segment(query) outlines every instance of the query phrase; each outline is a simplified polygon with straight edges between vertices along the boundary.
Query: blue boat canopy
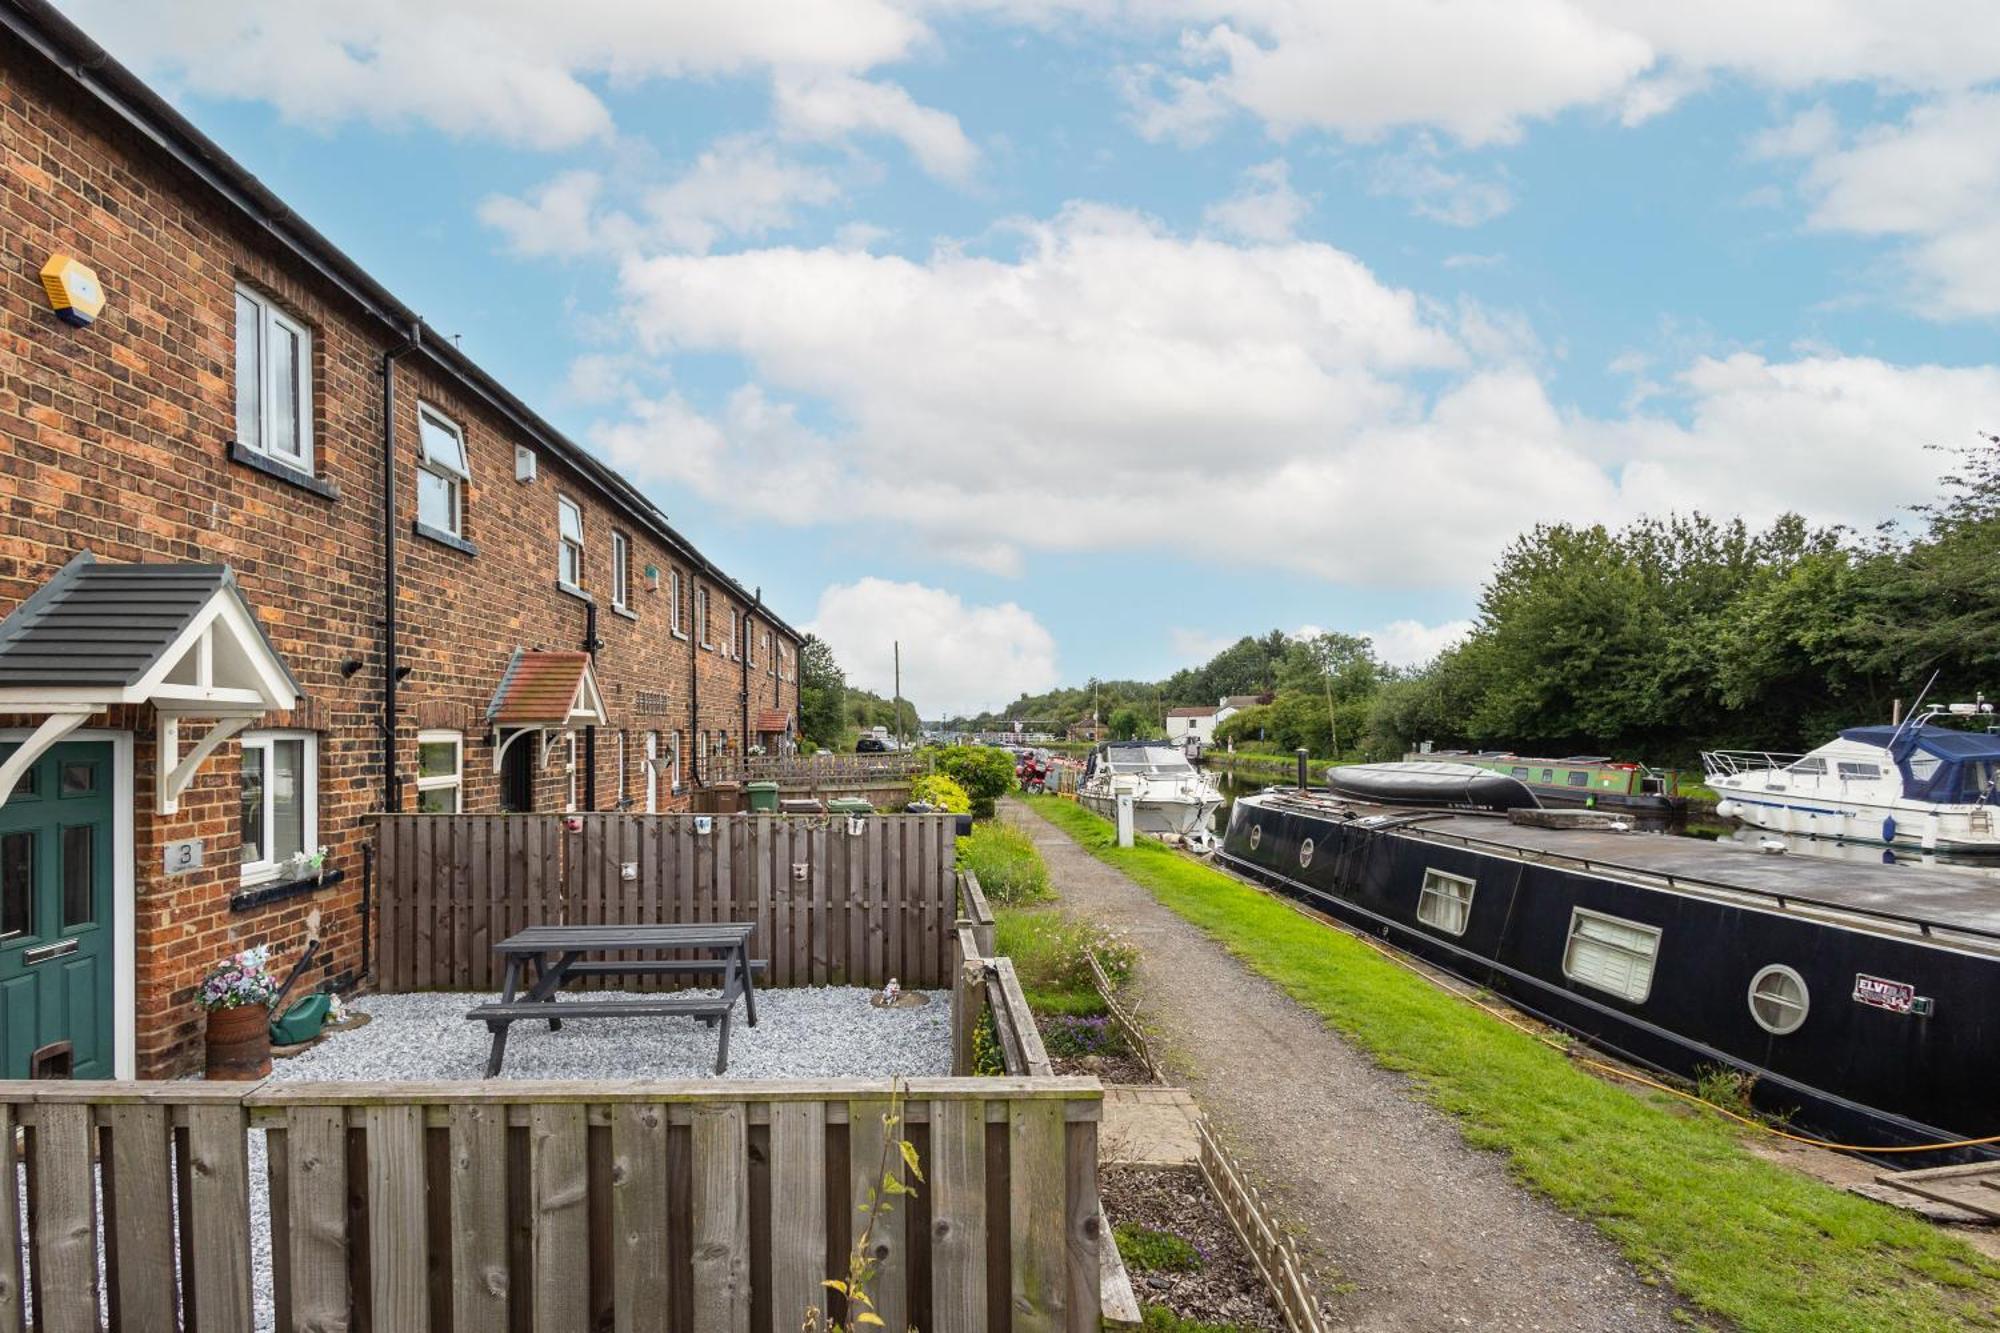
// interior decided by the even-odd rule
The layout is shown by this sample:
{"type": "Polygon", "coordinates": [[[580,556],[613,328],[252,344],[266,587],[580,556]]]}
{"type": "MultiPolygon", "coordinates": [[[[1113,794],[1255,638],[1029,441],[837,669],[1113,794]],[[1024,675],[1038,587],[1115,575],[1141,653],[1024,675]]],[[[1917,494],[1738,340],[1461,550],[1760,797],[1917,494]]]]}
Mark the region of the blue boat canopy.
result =
{"type": "Polygon", "coordinates": [[[1845,729],[1841,734],[1845,740],[1889,749],[1902,771],[1905,798],[1943,804],[2000,803],[2000,734],[1961,731],[1943,727],[1875,725],[1845,729]]]}

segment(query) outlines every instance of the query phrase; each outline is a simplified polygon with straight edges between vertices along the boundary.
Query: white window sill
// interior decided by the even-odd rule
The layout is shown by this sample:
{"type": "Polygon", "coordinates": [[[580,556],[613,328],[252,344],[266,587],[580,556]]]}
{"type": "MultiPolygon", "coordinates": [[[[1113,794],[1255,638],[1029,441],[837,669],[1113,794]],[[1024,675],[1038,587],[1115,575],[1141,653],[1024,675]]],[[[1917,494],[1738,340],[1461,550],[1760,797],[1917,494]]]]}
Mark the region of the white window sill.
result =
{"type": "Polygon", "coordinates": [[[557,590],[565,594],[586,602],[594,602],[592,595],[580,587],[566,582],[559,579],[556,583],[557,590]]]}
{"type": "Polygon", "coordinates": [[[634,622],[639,620],[638,613],[626,605],[614,602],[611,608],[613,613],[634,622]]]}
{"type": "Polygon", "coordinates": [[[670,631],[673,638],[685,641],[689,638],[687,633],[678,629],[674,629],[670,631]]]}

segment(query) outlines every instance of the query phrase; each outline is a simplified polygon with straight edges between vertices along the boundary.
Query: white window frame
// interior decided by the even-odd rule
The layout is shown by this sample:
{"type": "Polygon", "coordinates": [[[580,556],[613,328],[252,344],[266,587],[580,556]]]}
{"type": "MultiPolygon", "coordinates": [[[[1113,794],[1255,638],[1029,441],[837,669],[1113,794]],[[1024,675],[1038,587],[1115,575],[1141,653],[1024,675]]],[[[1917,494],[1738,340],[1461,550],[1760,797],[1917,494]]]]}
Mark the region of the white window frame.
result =
{"type": "Polygon", "coordinates": [[[418,792],[450,789],[456,794],[452,813],[464,813],[463,775],[464,771],[464,737],[461,731],[447,729],[420,730],[417,737],[419,748],[426,744],[451,744],[456,758],[454,770],[450,775],[422,776],[420,761],[415,785],[418,792]]]}
{"type": "MultiPolygon", "coordinates": [[[[242,750],[259,749],[264,752],[264,826],[268,840],[274,827],[274,742],[282,740],[303,740],[301,749],[303,813],[301,835],[301,850],[310,853],[318,850],[318,792],[317,787],[318,733],[303,730],[277,729],[244,732],[239,736],[242,750]]],[[[272,881],[279,874],[281,863],[273,859],[247,860],[241,862],[241,877],[246,882],[272,881]]]]}
{"type": "Polygon", "coordinates": [[[585,532],[583,511],[578,503],[565,495],[558,494],[558,582],[562,587],[579,591],[584,589],[586,547],[584,542],[585,532]],[[577,537],[573,541],[563,529],[564,513],[575,515],[577,537]],[[574,566],[574,578],[570,577],[572,561],[574,566]]]}
{"type": "Polygon", "coordinates": [[[733,607],[729,610],[730,632],[727,655],[733,660],[740,660],[742,656],[742,620],[739,612],[733,607]]]}
{"type": "Polygon", "coordinates": [[[697,585],[694,591],[694,600],[695,628],[700,646],[704,649],[714,652],[715,646],[709,639],[709,607],[708,588],[697,585]]]}
{"type": "Polygon", "coordinates": [[[644,734],[642,754],[642,765],[645,776],[645,814],[658,814],[658,796],[659,732],[649,731],[644,734]]]}
{"type": "Polygon", "coordinates": [[[677,795],[683,790],[683,732],[676,728],[671,734],[670,773],[670,793],[677,795]]]}
{"type": "Polygon", "coordinates": [[[611,600],[614,611],[630,611],[630,560],[631,542],[624,532],[613,528],[611,535],[611,600]]]}
{"type": "Polygon", "coordinates": [[[449,496],[450,510],[448,523],[442,526],[426,522],[422,513],[422,479],[418,480],[416,501],[418,522],[462,539],[465,490],[469,484],[469,453],[465,432],[454,420],[427,403],[419,402],[418,470],[444,482],[449,496]],[[424,431],[426,422],[454,438],[458,445],[463,467],[453,467],[449,461],[433,458],[424,431]]]}
{"type": "Polygon", "coordinates": [[[1477,879],[1426,867],[1420,890],[1416,916],[1420,924],[1448,935],[1463,936],[1469,927],[1470,917],[1476,894],[1477,879]],[[1426,903],[1448,904],[1447,910],[1458,918],[1457,928],[1426,914],[1426,903]],[[1465,891],[1462,899],[1434,884],[1434,880],[1462,887],[1465,891]]]}
{"type": "MultiPolygon", "coordinates": [[[[312,375],[312,330],[281,309],[272,298],[246,285],[237,284],[236,295],[256,308],[258,316],[255,332],[259,396],[256,439],[236,441],[243,448],[289,468],[310,474],[314,466],[312,375]],[[294,369],[293,399],[298,405],[297,454],[288,454],[273,449],[274,384],[270,332],[275,327],[297,336],[299,353],[294,369]]],[[[240,400],[241,384],[235,386],[240,400]]],[[[241,338],[240,326],[235,333],[241,338]]]]}
{"type": "Polygon", "coordinates": [[[669,570],[669,581],[671,622],[670,627],[673,637],[685,640],[690,637],[683,618],[683,582],[681,573],[677,567],[669,570]]]}
{"type": "MultiPolygon", "coordinates": [[[[1562,958],[1562,974],[1570,980],[1633,1004],[1644,1004],[1650,996],[1663,930],[1658,927],[1605,913],[1579,907],[1573,909],[1562,958]],[[1635,996],[1629,988],[1613,988],[1594,978],[1578,975],[1572,967],[1579,928],[1585,920],[1599,921],[1651,937],[1651,950],[1645,956],[1645,987],[1635,996]]],[[[1588,943],[1636,957],[1640,956],[1636,949],[1602,939],[1588,938],[1588,943]]]]}

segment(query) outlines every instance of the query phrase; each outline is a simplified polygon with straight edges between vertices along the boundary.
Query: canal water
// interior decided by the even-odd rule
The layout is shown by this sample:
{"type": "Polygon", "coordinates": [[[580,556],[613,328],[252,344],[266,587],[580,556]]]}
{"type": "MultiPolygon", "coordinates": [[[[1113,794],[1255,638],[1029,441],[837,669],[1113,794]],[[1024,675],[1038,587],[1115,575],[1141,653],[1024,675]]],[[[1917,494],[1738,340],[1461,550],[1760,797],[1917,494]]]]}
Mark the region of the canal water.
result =
{"type": "MultiPolygon", "coordinates": [[[[1747,854],[1768,854],[1772,844],[1782,845],[1784,853],[1852,863],[1914,867],[1943,867],[1987,880],[2000,889],[2000,863],[1996,858],[1928,854],[1908,848],[1892,849],[1876,844],[1838,842],[1791,834],[1780,834],[1715,820],[1660,820],[1640,818],[1637,826],[1642,830],[1737,845],[1747,854]]],[[[1214,832],[1218,840],[1225,835],[1236,798],[1272,787],[1292,788],[1295,784],[1259,775],[1245,775],[1221,768],[1205,768],[1224,796],[1224,806],[1217,812],[1214,832]]],[[[1314,774],[1311,786],[1323,790],[1323,782],[1314,774]]]]}

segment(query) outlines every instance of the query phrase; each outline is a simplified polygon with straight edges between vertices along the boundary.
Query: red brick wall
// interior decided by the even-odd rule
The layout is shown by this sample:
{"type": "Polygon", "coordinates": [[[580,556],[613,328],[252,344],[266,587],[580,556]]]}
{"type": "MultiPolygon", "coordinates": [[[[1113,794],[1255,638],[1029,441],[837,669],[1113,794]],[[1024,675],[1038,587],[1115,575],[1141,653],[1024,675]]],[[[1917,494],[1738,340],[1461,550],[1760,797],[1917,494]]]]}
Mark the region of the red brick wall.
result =
{"type": "MultiPolygon", "coordinates": [[[[152,815],[154,712],[142,706],[92,720],[136,735],[137,989],[140,1073],[174,1073],[200,1058],[193,987],[208,963],[236,948],[268,942],[288,967],[317,912],[325,977],[358,974],[361,946],[358,912],[366,815],[380,807],[381,552],[380,359],[388,343],[380,326],[256,237],[156,150],[40,75],[9,39],[0,39],[0,507],[0,615],[9,611],[84,546],[107,560],[227,562],[308,697],[294,716],[264,723],[316,731],[319,739],[319,837],[345,882],[259,908],[237,912],[240,752],[232,741],[204,765],[170,817],[152,815]],[[315,476],[339,490],[331,500],[229,460],[234,424],[234,289],[239,280],[266,293],[313,330],[315,476]],[[72,330],[46,308],[37,271],[59,249],[95,267],[109,300],[94,326],[72,330]],[[205,839],[204,868],[169,880],[159,873],[166,843],[189,836],[205,839]],[[339,669],[351,657],[366,665],[349,679],[339,669]]],[[[402,686],[397,748],[405,809],[415,808],[416,733],[430,726],[464,731],[465,809],[498,808],[483,712],[515,646],[574,649],[584,642],[586,604],[556,587],[557,493],[576,499],[585,514],[587,588],[598,598],[599,678],[613,726],[597,733],[597,807],[618,803],[617,730],[628,730],[626,794],[643,808],[642,733],[657,730],[664,755],[674,732],[727,731],[733,750],[743,743],[742,665],[672,635],[668,613],[669,570],[695,587],[696,572],[545,452],[535,481],[516,482],[512,428],[414,356],[398,369],[397,425],[400,659],[413,670],[402,686]],[[418,401],[434,404],[464,430],[471,464],[462,529],[476,556],[414,535],[418,401]],[[610,608],[611,529],[632,538],[631,618],[610,608]],[[691,660],[699,676],[699,717],[692,708],[691,660]],[[646,566],[661,569],[659,591],[646,588],[646,566]]],[[[794,708],[795,684],[771,679],[760,653],[750,706],[794,708]]],[[[570,783],[559,769],[542,773],[536,808],[561,809],[570,783]]],[[[719,645],[732,601],[711,586],[712,637],[719,645]]],[[[34,718],[0,716],[0,728],[32,725],[34,718]]]]}

